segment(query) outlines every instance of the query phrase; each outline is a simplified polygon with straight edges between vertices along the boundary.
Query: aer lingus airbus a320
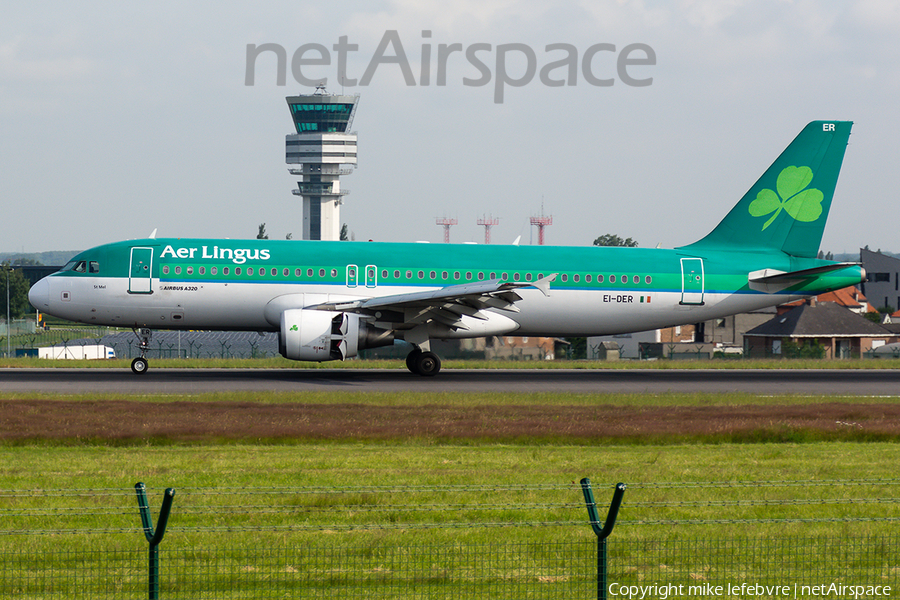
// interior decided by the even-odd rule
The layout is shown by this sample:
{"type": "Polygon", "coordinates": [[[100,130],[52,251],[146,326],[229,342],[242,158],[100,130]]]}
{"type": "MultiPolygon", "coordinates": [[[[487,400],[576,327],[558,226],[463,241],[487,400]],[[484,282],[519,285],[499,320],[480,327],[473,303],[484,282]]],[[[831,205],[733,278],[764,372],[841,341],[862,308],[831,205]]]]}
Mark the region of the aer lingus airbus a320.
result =
{"type": "Polygon", "coordinates": [[[430,349],[430,340],[501,335],[534,336],[581,336],[625,333],[703,321],[809,296],[863,282],[866,273],[858,264],[827,261],[816,258],[851,129],[852,122],[818,121],[809,123],[712,232],[695,243],[673,249],[422,244],[400,243],[149,238],[102,245],[78,254],[62,270],[35,283],[28,296],[33,306],[49,314],[89,324],[132,327],[141,342],[142,356],[131,363],[134,373],[146,372],[151,329],[248,330],[278,332],[280,353],[287,358],[304,361],[340,360],[356,356],[359,350],[388,345],[401,338],[413,346],[406,363],[413,374],[436,375],[441,361],[430,349]]]}

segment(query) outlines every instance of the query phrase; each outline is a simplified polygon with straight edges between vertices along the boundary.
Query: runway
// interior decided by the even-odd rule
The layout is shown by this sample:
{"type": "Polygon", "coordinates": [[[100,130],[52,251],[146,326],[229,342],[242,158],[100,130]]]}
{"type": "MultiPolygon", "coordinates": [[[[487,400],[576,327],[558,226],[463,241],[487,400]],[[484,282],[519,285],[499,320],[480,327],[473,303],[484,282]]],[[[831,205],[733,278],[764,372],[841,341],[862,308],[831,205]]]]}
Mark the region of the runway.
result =
{"type": "Polygon", "coordinates": [[[0,369],[0,391],[7,393],[26,393],[81,394],[96,393],[130,395],[195,394],[237,391],[264,392],[346,391],[361,392],[406,392],[423,393],[456,392],[479,393],[489,392],[590,393],[745,393],[766,395],[785,394],[843,396],[900,397],[900,370],[581,370],[577,369],[444,370],[433,379],[414,375],[405,370],[329,369],[156,369],[152,368],[145,375],[133,375],[129,369],[0,369]]]}

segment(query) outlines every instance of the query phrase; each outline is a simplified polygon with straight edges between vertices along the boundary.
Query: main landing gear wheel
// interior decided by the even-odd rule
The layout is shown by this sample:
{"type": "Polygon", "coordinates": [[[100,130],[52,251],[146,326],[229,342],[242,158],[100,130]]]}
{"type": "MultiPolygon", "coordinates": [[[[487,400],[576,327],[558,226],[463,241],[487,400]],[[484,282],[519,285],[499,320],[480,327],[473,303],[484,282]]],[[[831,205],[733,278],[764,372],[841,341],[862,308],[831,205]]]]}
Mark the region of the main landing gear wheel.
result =
{"type": "Polygon", "coordinates": [[[409,371],[415,374],[419,374],[416,366],[418,358],[423,354],[421,349],[416,348],[409,353],[406,358],[406,365],[409,371]]]}
{"type": "Polygon", "coordinates": [[[432,352],[422,352],[416,361],[416,370],[420,375],[427,376],[434,376],[440,371],[441,365],[440,358],[432,352]]]}
{"type": "Polygon", "coordinates": [[[406,362],[407,367],[412,373],[424,376],[434,376],[440,371],[441,365],[440,358],[434,353],[430,351],[426,352],[416,348],[407,355],[406,362]]]}
{"type": "Polygon", "coordinates": [[[420,352],[413,362],[415,369],[412,373],[417,373],[426,377],[434,377],[441,369],[441,359],[433,352],[420,352]]]}
{"type": "Polygon", "coordinates": [[[133,373],[138,374],[145,374],[149,367],[147,359],[142,357],[138,357],[133,360],[131,364],[131,369],[133,373]]]}

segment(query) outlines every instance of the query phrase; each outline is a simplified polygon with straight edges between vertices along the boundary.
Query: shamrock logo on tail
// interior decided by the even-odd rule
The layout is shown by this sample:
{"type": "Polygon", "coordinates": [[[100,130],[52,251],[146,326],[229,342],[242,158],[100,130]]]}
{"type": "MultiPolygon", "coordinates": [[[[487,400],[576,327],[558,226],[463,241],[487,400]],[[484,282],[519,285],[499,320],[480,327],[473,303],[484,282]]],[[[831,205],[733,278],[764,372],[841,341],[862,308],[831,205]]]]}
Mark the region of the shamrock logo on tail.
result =
{"type": "Polygon", "coordinates": [[[789,166],[782,170],[777,179],[776,185],[777,193],[770,189],[764,189],[759,192],[756,199],[749,205],[749,213],[754,217],[760,217],[774,213],[763,225],[762,230],[766,229],[784,209],[795,220],[805,222],[812,222],[818,219],[824,209],[821,204],[824,197],[823,193],[817,189],[806,189],[813,177],[813,171],[808,167],[789,166]]]}

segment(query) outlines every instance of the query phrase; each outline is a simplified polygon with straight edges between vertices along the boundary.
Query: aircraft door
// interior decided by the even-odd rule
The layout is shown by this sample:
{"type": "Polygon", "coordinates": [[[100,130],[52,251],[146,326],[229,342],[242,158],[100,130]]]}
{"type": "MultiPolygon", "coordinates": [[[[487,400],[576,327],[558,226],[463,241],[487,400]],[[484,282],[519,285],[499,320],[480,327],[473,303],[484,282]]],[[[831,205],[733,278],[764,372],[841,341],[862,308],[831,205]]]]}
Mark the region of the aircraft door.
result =
{"type": "Polygon", "coordinates": [[[366,268],[365,277],[366,287],[373,288],[377,286],[377,267],[374,265],[367,265],[366,268]]]}
{"type": "Polygon", "coordinates": [[[703,260],[699,258],[681,258],[682,282],[682,295],[680,304],[685,305],[704,305],[704,283],[703,260]]]}
{"type": "Polygon", "coordinates": [[[347,276],[346,280],[346,284],[348,288],[353,288],[357,287],[358,283],[358,269],[357,265],[348,265],[346,271],[347,276]]]}
{"type": "Polygon", "coordinates": [[[128,293],[144,294],[148,294],[152,293],[152,270],[153,248],[143,247],[133,247],[131,251],[128,293]]]}

